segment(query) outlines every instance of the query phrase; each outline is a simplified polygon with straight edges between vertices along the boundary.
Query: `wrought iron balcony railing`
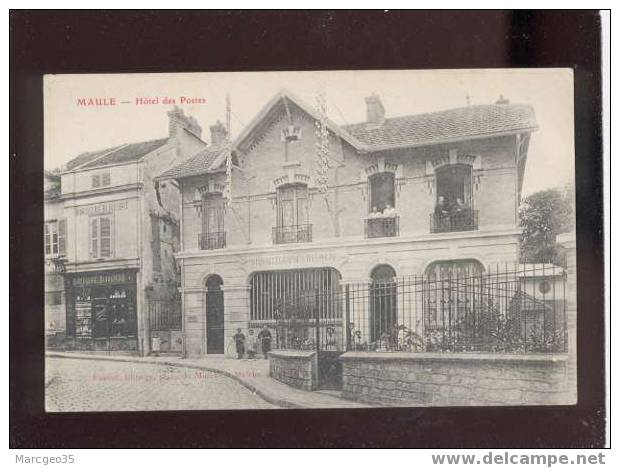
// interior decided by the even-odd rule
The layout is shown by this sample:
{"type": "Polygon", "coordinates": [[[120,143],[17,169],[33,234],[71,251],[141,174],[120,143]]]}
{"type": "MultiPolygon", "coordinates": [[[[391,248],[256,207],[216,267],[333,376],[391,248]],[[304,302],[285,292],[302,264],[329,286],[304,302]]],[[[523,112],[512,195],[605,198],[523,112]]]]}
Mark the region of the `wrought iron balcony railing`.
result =
{"type": "Polygon", "coordinates": [[[281,226],[273,227],[273,243],[277,244],[295,243],[312,242],[312,224],[305,224],[303,225],[281,226]]]}
{"type": "Polygon", "coordinates": [[[365,221],[365,238],[395,237],[399,235],[399,216],[384,217],[368,218],[365,221]]]}
{"type": "Polygon", "coordinates": [[[226,244],[226,232],[211,232],[209,233],[203,233],[199,234],[199,246],[201,250],[209,250],[225,248],[226,244]]]}
{"type": "Polygon", "coordinates": [[[430,232],[433,233],[453,232],[478,230],[478,210],[465,209],[459,212],[442,214],[430,213],[430,232]]]}

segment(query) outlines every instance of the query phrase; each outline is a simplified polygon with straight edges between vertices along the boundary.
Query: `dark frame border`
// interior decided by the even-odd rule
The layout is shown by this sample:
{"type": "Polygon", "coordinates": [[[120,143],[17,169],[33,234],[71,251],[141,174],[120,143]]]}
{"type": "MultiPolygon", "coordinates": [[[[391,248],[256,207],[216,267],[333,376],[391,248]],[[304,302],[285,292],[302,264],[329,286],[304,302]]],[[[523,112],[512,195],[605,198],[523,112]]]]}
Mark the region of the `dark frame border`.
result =
{"type": "Polygon", "coordinates": [[[605,439],[603,215],[601,101],[600,20],[597,11],[208,11],[12,11],[10,15],[10,347],[10,446],[14,448],[41,447],[373,447],[528,447],[603,447],[605,439]],[[499,67],[569,67],[575,71],[575,106],[578,288],[578,368],[579,404],[574,407],[474,408],[394,408],[359,410],[309,410],[118,413],[44,414],[43,400],[43,295],[28,292],[44,290],[41,262],[42,231],[43,105],[42,75],[48,73],[159,72],[286,70],[488,68],[499,67]]]}

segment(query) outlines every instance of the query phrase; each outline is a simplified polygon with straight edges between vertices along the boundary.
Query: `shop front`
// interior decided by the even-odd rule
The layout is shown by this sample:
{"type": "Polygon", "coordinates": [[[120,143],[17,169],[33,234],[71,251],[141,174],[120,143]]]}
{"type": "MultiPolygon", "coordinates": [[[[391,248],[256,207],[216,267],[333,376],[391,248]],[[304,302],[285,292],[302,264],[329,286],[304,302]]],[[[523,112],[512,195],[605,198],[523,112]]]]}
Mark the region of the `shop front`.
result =
{"type": "Polygon", "coordinates": [[[67,299],[67,346],[79,350],[112,351],[138,351],[137,326],[136,270],[116,270],[83,273],[67,274],[65,278],[67,299]]]}

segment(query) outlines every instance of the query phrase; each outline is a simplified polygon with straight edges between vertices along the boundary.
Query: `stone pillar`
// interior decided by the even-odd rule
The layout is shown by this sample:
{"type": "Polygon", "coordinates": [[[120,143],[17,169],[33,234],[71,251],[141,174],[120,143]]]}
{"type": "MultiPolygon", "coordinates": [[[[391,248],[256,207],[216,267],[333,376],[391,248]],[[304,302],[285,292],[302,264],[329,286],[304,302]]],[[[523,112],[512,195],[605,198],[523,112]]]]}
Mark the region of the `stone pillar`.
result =
{"type": "Polygon", "coordinates": [[[206,291],[197,287],[196,289],[184,289],[182,293],[183,295],[183,301],[184,347],[186,357],[193,358],[199,357],[206,354],[206,313],[204,301],[205,301],[206,291]]]}
{"type": "Polygon", "coordinates": [[[222,290],[224,294],[224,344],[226,357],[237,358],[232,336],[236,333],[237,328],[241,328],[243,333],[247,336],[248,335],[250,288],[248,284],[241,285],[230,285],[232,286],[223,285],[222,290]]]}
{"type": "Polygon", "coordinates": [[[576,240],[575,232],[571,232],[558,235],[555,242],[566,249],[567,280],[566,285],[566,311],[568,352],[567,373],[567,389],[569,394],[573,395],[573,403],[577,403],[577,302],[576,298],[577,290],[576,240]]]}

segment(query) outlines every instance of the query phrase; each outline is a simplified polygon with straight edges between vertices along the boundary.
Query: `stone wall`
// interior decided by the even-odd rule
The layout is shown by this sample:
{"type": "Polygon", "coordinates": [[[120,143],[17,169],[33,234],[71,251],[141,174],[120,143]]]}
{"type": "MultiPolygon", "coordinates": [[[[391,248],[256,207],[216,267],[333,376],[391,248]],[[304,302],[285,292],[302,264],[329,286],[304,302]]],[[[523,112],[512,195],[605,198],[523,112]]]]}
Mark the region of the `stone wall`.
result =
{"type": "Polygon", "coordinates": [[[514,355],[415,353],[374,353],[350,352],[341,356],[343,367],[343,397],[372,404],[396,406],[467,406],[564,405],[577,403],[574,394],[567,385],[567,355],[514,355]]]}
{"type": "Polygon", "coordinates": [[[312,351],[286,351],[279,350],[269,352],[268,356],[269,358],[270,376],[277,380],[293,387],[309,391],[316,390],[318,386],[318,378],[317,359],[316,352],[312,351]]]}

